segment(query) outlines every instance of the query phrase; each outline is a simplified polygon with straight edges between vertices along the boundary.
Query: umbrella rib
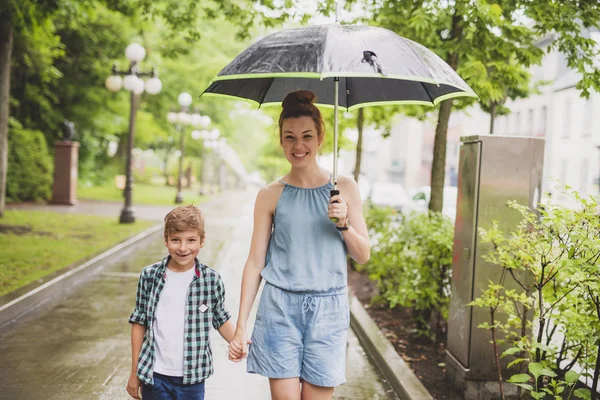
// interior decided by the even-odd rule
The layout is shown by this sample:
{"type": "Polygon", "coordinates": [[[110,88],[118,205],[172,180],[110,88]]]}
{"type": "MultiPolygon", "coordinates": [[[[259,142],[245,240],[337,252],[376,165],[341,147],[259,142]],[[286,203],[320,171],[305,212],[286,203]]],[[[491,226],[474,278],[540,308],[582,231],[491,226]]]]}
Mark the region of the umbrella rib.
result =
{"type": "Polygon", "coordinates": [[[411,43],[404,38],[402,38],[406,43],[407,41],[408,46],[411,50],[419,59],[423,64],[427,70],[430,74],[431,78],[434,80],[435,84],[439,86],[439,83],[436,77],[432,72],[432,71],[424,60],[420,55],[413,47],[411,43]]]}
{"type": "MultiPolygon", "coordinates": [[[[425,86],[425,84],[424,82],[420,82],[421,85],[423,89],[429,98],[433,106],[435,106],[435,102],[431,95],[425,86]]],[[[439,84],[438,85],[439,87],[439,84]]]]}
{"type": "Polygon", "coordinates": [[[260,97],[259,105],[259,109],[260,109],[273,83],[275,79],[276,78],[269,78],[268,80],[268,84],[265,84],[264,89],[262,92],[262,94],[260,97]]]}

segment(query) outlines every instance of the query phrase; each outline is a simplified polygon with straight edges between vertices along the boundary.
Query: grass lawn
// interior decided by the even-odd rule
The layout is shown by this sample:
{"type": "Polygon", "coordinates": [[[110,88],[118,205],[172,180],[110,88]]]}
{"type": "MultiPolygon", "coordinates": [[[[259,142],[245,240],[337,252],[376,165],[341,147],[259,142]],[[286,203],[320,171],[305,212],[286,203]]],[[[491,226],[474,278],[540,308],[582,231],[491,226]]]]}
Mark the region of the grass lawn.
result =
{"type": "Polygon", "coordinates": [[[112,217],[104,217],[84,215],[60,214],[48,212],[22,211],[6,211],[5,216],[0,221],[3,232],[0,231],[0,247],[2,255],[0,259],[0,296],[81,260],[88,259],[97,254],[152,226],[155,222],[137,221],[133,224],[120,224],[112,217]],[[14,227],[10,231],[5,227],[14,227]],[[19,229],[18,233],[12,232],[19,229]]]}
{"type": "MultiPolygon", "coordinates": [[[[175,205],[174,201],[177,193],[177,187],[159,186],[144,184],[134,184],[133,189],[133,204],[161,205],[175,205]]],[[[79,187],[77,191],[78,198],[83,199],[123,202],[123,191],[118,189],[117,189],[114,184],[100,187],[79,187]]],[[[182,189],[182,195],[184,200],[183,204],[193,204],[197,205],[206,200],[206,196],[202,196],[198,194],[199,189],[182,189]]]]}

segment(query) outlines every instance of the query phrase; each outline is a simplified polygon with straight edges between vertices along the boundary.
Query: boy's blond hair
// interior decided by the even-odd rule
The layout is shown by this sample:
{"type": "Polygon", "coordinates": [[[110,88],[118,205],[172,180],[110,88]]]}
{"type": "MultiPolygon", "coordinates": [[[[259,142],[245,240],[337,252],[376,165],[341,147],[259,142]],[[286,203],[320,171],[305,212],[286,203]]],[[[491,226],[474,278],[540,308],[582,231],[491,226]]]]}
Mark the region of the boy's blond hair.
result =
{"type": "Polygon", "coordinates": [[[186,206],[180,206],[174,209],[167,214],[164,219],[165,224],[164,227],[164,236],[165,240],[168,240],[169,235],[180,232],[192,229],[197,229],[201,240],[205,237],[204,218],[200,209],[193,205],[188,205],[186,206]]]}

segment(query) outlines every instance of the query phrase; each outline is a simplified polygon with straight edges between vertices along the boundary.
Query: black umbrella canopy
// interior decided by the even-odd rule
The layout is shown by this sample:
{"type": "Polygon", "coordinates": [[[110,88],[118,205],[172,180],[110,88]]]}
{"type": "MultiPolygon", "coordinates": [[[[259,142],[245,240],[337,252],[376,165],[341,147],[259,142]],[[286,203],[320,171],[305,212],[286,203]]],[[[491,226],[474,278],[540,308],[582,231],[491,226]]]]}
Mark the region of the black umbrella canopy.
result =
{"type": "Polygon", "coordinates": [[[445,99],[456,97],[477,97],[470,88],[447,63],[425,47],[383,28],[357,25],[351,26],[335,24],[284,30],[264,37],[246,49],[220,72],[203,94],[245,99],[260,104],[279,104],[288,93],[298,90],[310,90],[316,93],[319,105],[334,105],[334,79],[339,78],[339,106],[348,109],[380,104],[425,104],[434,105],[445,99]]]}

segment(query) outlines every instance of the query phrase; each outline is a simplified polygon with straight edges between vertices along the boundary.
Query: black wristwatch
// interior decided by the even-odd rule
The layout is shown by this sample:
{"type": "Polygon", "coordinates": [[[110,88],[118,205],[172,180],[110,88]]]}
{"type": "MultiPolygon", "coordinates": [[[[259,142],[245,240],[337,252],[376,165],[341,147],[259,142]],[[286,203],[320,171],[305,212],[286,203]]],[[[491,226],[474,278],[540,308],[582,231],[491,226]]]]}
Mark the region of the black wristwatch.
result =
{"type": "Polygon", "coordinates": [[[339,227],[336,225],[337,230],[340,231],[345,231],[349,229],[348,221],[348,217],[347,219],[346,217],[344,225],[345,226],[339,227]]]}

